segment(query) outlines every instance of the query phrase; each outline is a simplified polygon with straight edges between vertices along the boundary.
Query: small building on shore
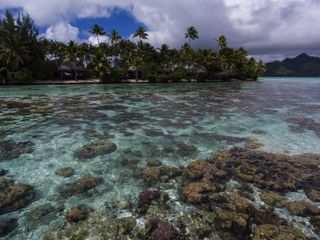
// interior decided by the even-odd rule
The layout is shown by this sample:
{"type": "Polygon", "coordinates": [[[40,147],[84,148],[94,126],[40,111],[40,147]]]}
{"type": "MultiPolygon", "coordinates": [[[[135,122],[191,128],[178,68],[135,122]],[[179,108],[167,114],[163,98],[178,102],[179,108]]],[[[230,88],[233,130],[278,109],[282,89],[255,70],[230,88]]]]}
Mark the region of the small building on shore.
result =
{"type": "Polygon", "coordinates": [[[129,68],[126,75],[126,79],[141,79],[142,77],[142,71],[138,68],[134,66],[133,66],[129,67],[129,68]]]}
{"type": "Polygon", "coordinates": [[[75,63],[70,61],[66,61],[62,63],[58,69],[58,78],[62,80],[74,80],[85,79],[85,70],[81,67],[80,67],[75,63]]]}

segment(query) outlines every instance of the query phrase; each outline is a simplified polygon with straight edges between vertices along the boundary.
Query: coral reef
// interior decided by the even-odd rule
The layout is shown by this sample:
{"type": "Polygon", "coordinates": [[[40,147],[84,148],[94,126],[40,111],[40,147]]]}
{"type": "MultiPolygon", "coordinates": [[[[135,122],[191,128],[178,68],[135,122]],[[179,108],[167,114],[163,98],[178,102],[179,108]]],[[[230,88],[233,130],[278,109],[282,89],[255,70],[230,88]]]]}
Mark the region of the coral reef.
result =
{"type": "Polygon", "coordinates": [[[65,197],[69,197],[75,194],[82,194],[86,193],[97,186],[101,183],[103,179],[101,177],[85,176],[71,183],[66,184],[59,187],[57,190],[60,194],[61,196],[65,197]]]}
{"type": "Polygon", "coordinates": [[[26,184],[16,183],[16,184],[9,181],[5,179],[0,179],[0,214],[15,211],[25,207],[35,198],[36,193],[33,186],[26,184]]]}
{"type": "Polygon", "coordinates": [[[84,205],[79,205],[79,206],[72,208],[66,213],[65,218],[67,221],[71,222],[76,223],[80,221],[82,221],[88,218],[89,212],[88,208],[84,205]]]}
{"type": "Polygon", "coordinates": [[[166,222],[156,219],[152,219],[148,221],[149,234],[148,235],[147,240],[176,240],[180,239],[178,231],[173,227],[170,223],[166,222]]]}
{"type": "Polygon", "coordinates": [[[69,167],[63,167],[65,168],[60,168],[56,170],[55,174],[59,176],[66,177],[66,178],[71,176],[74,175],[75,171],[73,168],[69,167]]]}
{"type": "Polygon", "coordinates": [[[79,149],[74,152],[75,157],[81,160],[90,159],[94,158],[101,155],[109,154],[117,150],[117,145],[108,140],[103,140],[99,139],[86,145],[79,149]]]}
{"type": "Polygon", "coordinates": [[[3,237],[10,233],[12,231],[17,227],[17,219],[10,218],[6,219],[2,218],[0,220],[0,237],[3,237]]]}
{"type": "Polygon", "coordinates": [[[35,145],[34,143],[30,141],[20,142],[6,141],[0,140],[0,161],[7,160],[12,160],[19,157],[20,155],[24,154],[31,153],[34,151],[35,145]]]}

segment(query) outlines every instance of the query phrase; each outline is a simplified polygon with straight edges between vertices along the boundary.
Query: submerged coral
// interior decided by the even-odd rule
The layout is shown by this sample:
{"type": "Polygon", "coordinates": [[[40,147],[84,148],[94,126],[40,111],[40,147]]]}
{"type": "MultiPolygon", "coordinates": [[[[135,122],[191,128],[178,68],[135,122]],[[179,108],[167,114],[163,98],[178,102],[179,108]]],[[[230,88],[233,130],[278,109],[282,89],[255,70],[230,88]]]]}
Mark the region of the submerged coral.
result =
{"type": "Polygon", "coordinates": [[[33,200],[34,200],[36,193],[33,186],[26,184],[17,183],[15,184],[5,179],[0,179],[0,214],[15,211],[25,207],[26,206],[33,200]]]}
{"type": "Polygon", "coordinates": [[[0,237],[6,236],[8,234],[16,228],[17,224],[17,219],[10,218],[6,219],[1,218],[0,221],[0,237]]]}
{"type": "Polygon", "coordinates": [[[109,154],[117,150],[117,145],[108,140],[103,140],[99,139],[86,145],[79,149],[74,152],[75,157],[81,160],[90,159],[94,158],[101,155],[109,154]]]}
{"type": "Polygon", "coordinates": [[[65,197],[69,197],[75,194],[83,194],[94,188],[99,185],[102,181],[103,179],[99,177],[87,176],[85,176],[71,183],[66,184],[59,187],[57,190],[60,194],[61,196],[65,197]]]}
{"type": "Polygon", "coordinates": [[[70,222],[76,222],[74,223],[87,219],[89,212],[88,208],[84,205],[79,205],[79,206],[72,208],[66,213],[65,219],[70,222]]]}
{"type": "Polygon", "coordinates": [[[33,142],[29,141],[22,142],[4,141],[0,140],[0,161],[7,160],[12,160],[19,157],[20,155],[28,153],[32,153],[34,151],[35,145],[33,142]]]}

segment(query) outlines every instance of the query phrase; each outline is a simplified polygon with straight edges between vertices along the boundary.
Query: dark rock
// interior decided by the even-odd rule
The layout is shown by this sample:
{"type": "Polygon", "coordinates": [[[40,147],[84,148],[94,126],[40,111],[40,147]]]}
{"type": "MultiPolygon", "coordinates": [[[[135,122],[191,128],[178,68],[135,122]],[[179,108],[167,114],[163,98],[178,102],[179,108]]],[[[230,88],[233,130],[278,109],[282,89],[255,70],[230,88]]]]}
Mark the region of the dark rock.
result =
{"type": "Polygon", "coordinates": [[[151,160],[147,160],[147,166],[150,167],[158,167],[162,165],[162,162],[159,160],[153,159],[149,159],[151,160]]]}
{"type": "MultiPolygon", "coordinates": [[[[249,230],[248,227],[248,222],[249,218],[248,214],[225,211],[220,211],[217,215],[216,219],[215,220],[219,229],[226,230],[230,231],[237,235],[242,235],[240,236],[248,235],[249,230]]],[[[242,238],[243,237],[239,238],[242,239],[242,238]]]]}
{"type": "Polygon", "coordinates": [[[64,197],[69,197],[75,194],[82,194],[86,193],[97,186],[101,183],[103,179],[99,177],[87,176],[85,176],[77,180],[72,183],[69,183],[58,188],[57,191],[64,197]]]}
{"type": "Polygon", "coordinates": [[[19,156],[23,154],[32,153],[34,150],[35,145],[33,142],[29,141],[22,142],[4,141],[0,140],[0,161],[7,160],[12,160],[19,157],[19,156]]]}
{"type": "Polygon", "coordinates": [[[14,184],[5,179],[0,179],[0,214],[15,211],[25,207],[34,199],[36,194],[33,186],[25,184],[21,184],[21,183],[14,184]]]}
{"type": "Polygon", "coordinates": [[[0,237],[4,237],[5,236],[14,230],[17,226],[17,220],[15,219],[5,219],[1,218],[0,221],[0,237]]]}
{"type": "Polygon", "coordinates": [[[91,159],[102,155],[109,154],[117,150],[117,148],[116,144],[112,143],[111,141],[105,140],[97,140],[87,145],[86,145],[79,149],[74,152],[75,157],[76,157],[81,160],[87,159],[91,159]]]}
{"type": "Polygon", "coordinates": [[[183,157],[190,156],[196,153],[197,151],[197,147],[193,145],[189,144],[180,144],[178,147],[177,153],[181,156],[183,157]]]}
{"type": "Polygon", "coordinates": [[[194,204],[207,203],[212,200],[214,201],[219,198],[218,193],[220,189],[218,186],[211,184],[200,182],[196,183],[191,183],[182,188],[182,198],[187,202],[194,204]]]}
{"type": "Polygon", "coordinates": [[[69,167],[64,167],[66,168],[61,168],[56,170],[55,174],[59,176],[65,177],[69,177],[75,174],[73,173],[75,172],[73,168],[69,167]]]}
{"type": "Polygon", "coordinates": [[[6,176],[4,175],[8,174],[9,171],[4,169],[0,169],[0,176],[6,176]]]}
{"type": "Polygon", "coordinates": [[[311,223],[314,227],[316,232],[319,234],[320,234],[320,216],[313,216],[315,217],[311,217],[311,223]]]}
{"type": "Polygon", "coordinates": [[[316,207],[304,202],[292,202],[287,205],[288,210],[293,214],[298,216],[302,216],[306,217],[309,216],[313,216],[320,215],[320,209],[317,207],[316,207]]]}
{"type": "Polygon", "coordinates": [[[265,240],[269,239],[278,240],[305,240],[310,239],[298,230],[288,226],[265,224],[264,224],[255,228],[253,234],[253,240],[265,240]]]}
{"type": "Polygon", "coordinates": [[[149,235],[147,239],[150,240],[175,240],[179,239],[179,234],[177,230],[169,223],[159,220],[155,219],[151,219],[148,223],[149,231],[149,235]]]}
{"type": "Polygon", "coordinates": [[[87,219],[89,214],[89,211],[87,207],[83,205],[81,205],[70,209],[66,214],[65,219],[70,222],[76,223],[77,222],[82,221],[87,219]]]}
{"type": "Polygon", "coordinates": [[[161,166],[159,167],[149,167],[144,169],[143,176],[145,182],[149,184],[151,184],[159,181],[164,182],[177,177],[180,176],[181,173],[179,169],[175,167],[169,166],[161,166]]]}
{"type": "Polygon", "coordinates": [[[310,189],[306,191],[306,194],[308,198],[312,201],[316,202],[320,202],[320,191],[314,189],[310,189]]]}
{"type": "Polygon", "coordinates": [[[159,199],[160,195],[160,192],[158,191],[144,190],[139,194],[138,207],[138,212],[143,214],[144,212],[145,214],[149,207],[152,202],[153,201],[159,199]]]}

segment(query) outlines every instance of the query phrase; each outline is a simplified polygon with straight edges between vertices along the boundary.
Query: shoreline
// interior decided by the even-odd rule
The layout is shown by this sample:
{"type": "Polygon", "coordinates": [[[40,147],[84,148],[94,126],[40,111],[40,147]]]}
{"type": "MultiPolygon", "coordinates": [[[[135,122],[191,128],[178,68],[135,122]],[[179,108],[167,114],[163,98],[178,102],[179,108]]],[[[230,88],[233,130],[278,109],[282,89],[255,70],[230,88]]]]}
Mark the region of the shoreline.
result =
{"type": "Polygon", "coordinates": [[[227,81],[228,80],[211,80],[199,81],[191,79],[192,80],[185,80],[183,79],[179,81],[157,82],[151,82],[148,80],[137,80],[133,79],[123,80],[121,82],[101,83],[100,80],[96,79],[89,79],[87,80],[54,80],[38,81],[34,81],[28,84],[0,84],[0,88],[2,86],[24,86],[51,85],[78,85],[99,84],[103,85],[116,84],[165,84],[169,84],[190,83],[220,83],[241,82],[255,82],[259,80],[241,80],[235,79],[227,81]]]}

